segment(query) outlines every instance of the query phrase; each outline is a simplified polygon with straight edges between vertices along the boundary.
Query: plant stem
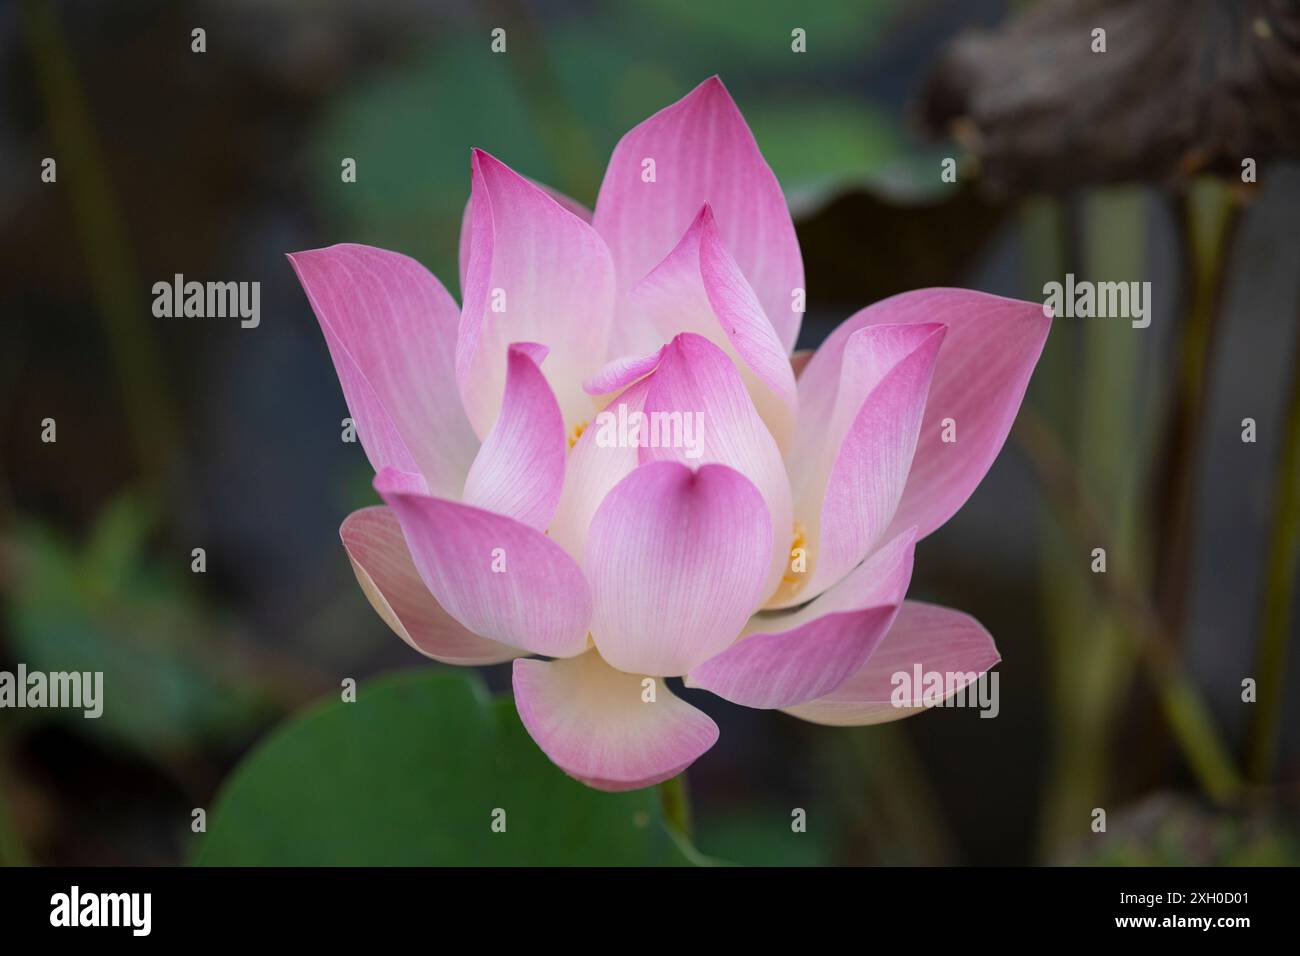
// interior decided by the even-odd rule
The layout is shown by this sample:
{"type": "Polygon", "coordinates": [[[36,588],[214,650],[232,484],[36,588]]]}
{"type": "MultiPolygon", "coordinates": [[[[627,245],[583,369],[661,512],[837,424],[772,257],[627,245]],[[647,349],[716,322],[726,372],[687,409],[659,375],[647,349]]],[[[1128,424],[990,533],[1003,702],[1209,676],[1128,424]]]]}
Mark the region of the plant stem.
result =
{"type": "Polygon", "coordinates": [[[154,336],[142,318],[141,287],[130,260],[125,227],[113,199],[112,190],[81,87],[51,4],[26,0],[19,5],[21,23],[27,38],[37,83],[46,107],[53,144],[64,165],[72,174],[68,179],[69,202],[89,271],[91,287],[103,324],[139,466],[151,482],[159,482],[170,463],[178,432],[164,385],[154,336]]]}
{"type": "Polygon", "coordinates": [[[889,865],[945,865],[955,862],[956,849],[926,769],[899,724],[883,724],[878,726],[840,729],[837,738],[848,753],[842,768],[853,767],[852,773],[844,771],[843,782],[849,786],[848,803],[858,811],[850,835],[865,840],[869,863],[889,865]]]}
{"type": "Polygon", "coordinates": [[[1179,324],[1174,372],[1175,385],[1161,439],[1161,458],[1151,493],[1156,502],[1154,536],[1161,549],[1155,586],[1156,604],[1175,642],[1183,630],[1190,561],[1200,432],[1210,383],[1210,357],[1216,337],[1235,236],[1243,207],[1239,193],[1210,179],[1194,183],[1190,194],[1178,197],[1174,212],[1182,242],[1186,319],[1179,324]]]}
{"type": "MultiPolygon", "coordinates": [[[[1039,524],[1042,592],[1047,640],[1049,727],[1052,739],[1039,817],[1041,859],[1051,860],[1077,839],[1079,821],[1116,790],[1111,771],[1116,722],[1137,665],[1136,650],[1111,607],[1097,601],[1087,564],[1081,562],[1068,515],[1060,514],[1051,499],[1042,501],[1039,524]]],[[[1141,580],[1145,558],[1136,535],[1140,458],[1145,421],[1133,411],[1142,408],[1139,366],[1143,336],[1123,323],[1057,323],[1042,354],[1032,398],[1079,466],[1078,479],[1104,508],[1114,536],[1103,542],[1123,563],[1126,573],[1141,580]]],[[[1052,207],[1026,207],[1024,240],[1030,288],[1036,293],[1045,279],[1081,272],[1102,280],[1122,280],[1144,271],[1148,198],[1140,189],[1124,188],[1098,191],[1052,207]]]]}
{"type": "Polygon", "coordinates": [[[1273,523],[1260,620],[1260,631],[1255,670],[1257,698],[1250,727],[1247,764],[1250,778],[1257,783],[1267,783],[1273,775],[1281,720],[1288,634],[1293,603],[1293,586],[1300,557],[1300,330],[1296,330],[1289,394],[1283,425],[1282,446],[1278,461],[1272,518],[1273,523]]]}
{"type": "Polygon", "coordinates": [[[682,773],[660,784],[659,789],[664,817],[666,822],[682,836],[690,840],[693,836],[693,825],[686,774],[682,773]]]}
{"type": "MultiPolygon", "coordinates": [[[[1124,632],[1134,640],[1159,698],[1163,715],[1204,793],[1217,802],[1226,803],[1236,798],[1243,784],[1217,728],[1191,680],[1179,662],[1177,650],[1158,614],[1140,589],[1126,577],[1122,569],[1118,568],[1092,575],[1092,580],[1124,626],[1124,632]]],[[[1088,542],[1112,539],[1099,511],[1075,477],[1074,468],[1049,430],[1038,420],[1032,409],[1022,407],[1013,434],[1037,471],[1049,496],[1053,498],[1060,514],[1069,515],[1081,555],[1087,553],[1088,542]]]]}

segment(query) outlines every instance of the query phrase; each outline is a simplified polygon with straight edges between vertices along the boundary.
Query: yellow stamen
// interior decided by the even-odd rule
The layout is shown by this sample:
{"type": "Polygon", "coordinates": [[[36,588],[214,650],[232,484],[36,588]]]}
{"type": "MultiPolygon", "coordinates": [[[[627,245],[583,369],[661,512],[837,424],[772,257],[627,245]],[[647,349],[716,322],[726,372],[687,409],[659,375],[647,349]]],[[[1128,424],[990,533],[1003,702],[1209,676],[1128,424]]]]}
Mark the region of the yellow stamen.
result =
{"type": "Polygon", "coordinates": [[[590,422],[581,422],[574,427],[573,432],[568,438],[568,447],[572,449],[584,432],[590,422]]]}

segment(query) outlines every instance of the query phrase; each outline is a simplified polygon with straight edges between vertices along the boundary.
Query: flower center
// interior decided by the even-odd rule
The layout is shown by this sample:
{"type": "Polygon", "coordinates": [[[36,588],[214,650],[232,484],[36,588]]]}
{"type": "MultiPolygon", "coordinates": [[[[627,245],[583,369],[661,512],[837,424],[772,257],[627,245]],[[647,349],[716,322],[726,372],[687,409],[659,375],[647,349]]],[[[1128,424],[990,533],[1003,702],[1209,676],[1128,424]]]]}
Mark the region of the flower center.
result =
{"type": "Polygon", "coordinates": [[[574,428],[571,435],[567,438],[569,450],[573,448],[588,426],[590,422],[579,422],[574,428]]]}

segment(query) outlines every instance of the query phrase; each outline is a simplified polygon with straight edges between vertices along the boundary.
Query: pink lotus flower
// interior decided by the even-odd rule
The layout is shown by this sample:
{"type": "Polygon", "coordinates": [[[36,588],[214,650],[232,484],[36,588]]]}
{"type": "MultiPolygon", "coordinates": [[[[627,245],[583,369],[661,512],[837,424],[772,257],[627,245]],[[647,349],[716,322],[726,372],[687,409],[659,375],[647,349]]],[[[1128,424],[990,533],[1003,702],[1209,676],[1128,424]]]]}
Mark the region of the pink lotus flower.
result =
{"type": "Polygon", "coordinates": [[[344,521],[340,534],[364,592],[385,622],[414,649],[445,664],[480,665],[513,660],[514,699],[525,727],[554,763],[580,781],[608,791],[645,787],[676,775],[708,750],[719,736],[713,720],[671,692],[663,679],[676,676],[740,705],[779,709],[819,724],[856,725],[890,721],[925,708],[930,699],[890,700],[896,671],[983,674],[1000,659],[990,636],[973,618],[941,607],[905,601],[916,542],[943,524],[973,492],[1007,436],[1049,329],[1041,306],[962,290],[930,289],[897,296],[853,314],[797,373],[790,357],[801,321],[804,271],[790,215],[776,180],[721,80],[714,78],[630,131],[613,152],[593,215],[476,150],[460,255],[462,308],[427,270],[403,254],[344,244],[289,256],[319,320],[384,506],[360,509],[344,521]],[[620,436],[615,420],[700,425],[691,442],[648,440],[645,428],[620,436]]]}

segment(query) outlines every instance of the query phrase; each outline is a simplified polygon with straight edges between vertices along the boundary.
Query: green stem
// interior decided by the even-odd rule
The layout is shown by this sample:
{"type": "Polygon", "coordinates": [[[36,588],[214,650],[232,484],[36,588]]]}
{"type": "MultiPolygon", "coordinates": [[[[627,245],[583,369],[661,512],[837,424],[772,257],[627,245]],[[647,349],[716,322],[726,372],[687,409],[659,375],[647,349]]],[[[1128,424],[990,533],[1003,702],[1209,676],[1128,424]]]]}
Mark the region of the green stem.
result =
{"type": "Polygon", "coordinates": [[[864,841],[870,862],[888,865],[943,865],[953,863],[956,850],[926,769],[898,723],[841,730],[838,736],[849,750],[860,777],[845,773],[846,782],[853,786],[852,805],[859,809],[855,825],[864,841]]]}
{"type": "Polygon", "coordinates": [[[67,193],[89,272],[90,283],[104,327],[136,453],[141,467],[150,480],[159,481],[170,462],[178,432],[163,382],[162,369],[153,334],[143,317],[149,313],[141,304],[140,285],[130,260],[125,227],[116,207],[108,175],[79,82],[51,4],[26,0],[19,5],[21,23],[27,39],[37,84],[45,104],[55,156],[67,181],[67,193]]]}
{"type": "Polygon", "coordinates": [[[683,837],[690,839],[693,835],[693,825],[686,774],[682,773],[660,784],[659,789],[664,817],[666,822],[683,837]]]}
{"type": "Polygon", "coordinates": [[[1257,700],[1250,727],[1248,761],[1249,776],[1255,783],[1267,783],[1273,775],[1281,720],[1288,633],[1294,597],[1293,589],[1300,552],[1300,334],[1296,332],[1290,390],[1283,427],[1283,447],[1278,461],[1272,529],[1261,614],[1261,629],[1256,660],[1257,700]]]}
{"type": "MultiPolygon", "coordinates": [[[[1134,641],[1157,694],[1165,720],[1204,793],[1220,804],[1231,802],[1239,795],[1244,784],[1209,712],[1179,660],[1177,650],[1160,618],[1137,584],[1128,579],[1120,567],[1090,576],[1123,626],[1122,631],[1134,641]]],[[[1113,539],[1097,507],[1075,478],[1075,470],[1051,433],[1028,408],[1022,407],[1013,433],[1017,442],[1026,452],[1059,513],[1070,518],[1079,553],[1086,554],[1093,541],[1113,539]]]]}
{"type": "Polygon", "coordinates": [[[1243,781],[1201,697],[1191,679],[1181,667],[1161,667],[1147,654],[1148,669],[1156,684],[1163,714],[1176,740],[1181,741],[1183,754],[1205,793],[1216,803],[1225,804],[1233,802],[1241,792],[1243,781]]]}
{"type": "MultiPolygon", "coordinates": [[[[1041,856],[1049,861],[1077,839],[1078,823],[1112,791],[1110,761],[1116,740],[1114,729],[1137,663],[1135,648],[1112,608],[1097,600],[1087,565],[1079,561],[1079,544],[1069,526],[1070,517],[1045,500],[1041,512],[1042,596],[1048,623],[1049,725],[1053,740],[1039,815],[1041,856]]],[[[1142,446],[1143,416],[1134,414],[1142,384],[1139,368],[1143,335],[1122,322],[1061,323],[1054,327],[1036,375],[1033,405],[1045,414],[1078,465],[1077,480],[1104,509],[1112,536],[1103,542],[1129,576],[1141,579],[1145,560],[1136,531],[1141,457],[1131,451],[1142,446]]],[[[1027,258],[1034,295],[1045,278],[1080,272],[1100,280],[1124,280],[1144,272],[1148,197],[1137,189],[1123,188],[1090,193],[1055,210],[1049,221],[1041,209],[1025,221],[1027,258]]]]}
{"type": "Polygon", "coordinates": [[[1174,393],[1169,406],[1162,441],[1161,463],[1156,475],[1155,539],[1162,543],[1156,587],[1156,604],[1176,641],[1182,632],[1191,556],[1191,540],[1196,490],[1197,458],[1211,375],[1210,359],[1217,334],[1236,231],[1243,210],[1239,193],[1212,180],[1195,182],[1190,194],[1179,198],[1176,208],[1183,244],[1187,313],[1178,327],[1174,393]]]}

